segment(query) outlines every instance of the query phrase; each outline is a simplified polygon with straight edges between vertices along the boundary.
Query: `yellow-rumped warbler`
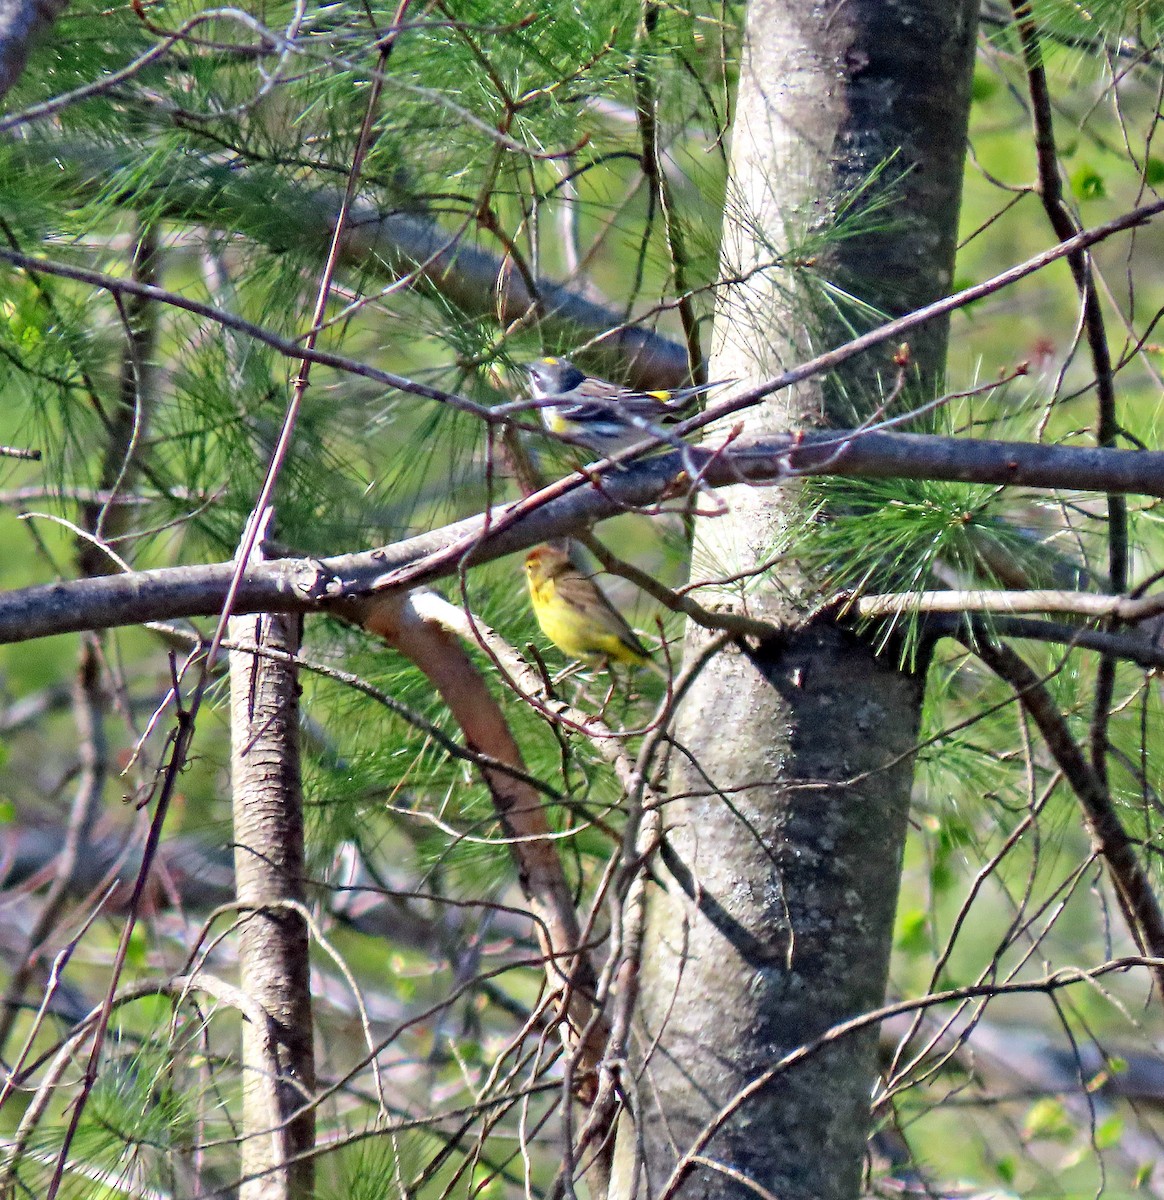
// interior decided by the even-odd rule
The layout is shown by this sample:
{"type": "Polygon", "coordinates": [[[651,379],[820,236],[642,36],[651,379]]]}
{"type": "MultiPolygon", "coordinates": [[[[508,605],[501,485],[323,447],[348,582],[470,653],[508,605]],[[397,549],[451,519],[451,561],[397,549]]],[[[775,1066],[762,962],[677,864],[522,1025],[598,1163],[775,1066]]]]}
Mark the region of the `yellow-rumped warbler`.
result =
{"type": "Polygon", "coordinates": [[[691,399],[725,382],[721,381],[672,390],[640,391],[587,375],[565,358],[547,357],[527,365],[533,398],[538,401],[542,422],[549,433],[607,456],[627,447],[650,441],[653,435],[652,425],[677,420],[691,399]]]}

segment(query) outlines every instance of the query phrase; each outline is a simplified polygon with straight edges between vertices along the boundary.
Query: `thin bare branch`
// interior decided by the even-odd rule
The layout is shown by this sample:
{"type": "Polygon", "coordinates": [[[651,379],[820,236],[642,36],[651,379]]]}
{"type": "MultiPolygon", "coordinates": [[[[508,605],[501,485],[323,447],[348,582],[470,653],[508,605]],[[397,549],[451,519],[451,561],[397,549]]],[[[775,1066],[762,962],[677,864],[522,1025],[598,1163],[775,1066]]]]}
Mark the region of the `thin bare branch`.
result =
{"type": "MultiPolygon", "coordinates": [[[[1005,645],[985,636],[965,639],[965,644],[997,675],[1008,683],[1039,729],[1048,748],[1078,800],[1094,847],[1106,865],[1135,941],[1159,964],[1164,957],[1164,915],[1150,877],[1137,857],[1135,845],[1120,821],[1107,787],[1072,736],[1063,715],[1040,678],[1019,655],[1005,645]]],[[[1164,994],[1164,965],[1152,966],[1158,989],[1164,994]]]]}

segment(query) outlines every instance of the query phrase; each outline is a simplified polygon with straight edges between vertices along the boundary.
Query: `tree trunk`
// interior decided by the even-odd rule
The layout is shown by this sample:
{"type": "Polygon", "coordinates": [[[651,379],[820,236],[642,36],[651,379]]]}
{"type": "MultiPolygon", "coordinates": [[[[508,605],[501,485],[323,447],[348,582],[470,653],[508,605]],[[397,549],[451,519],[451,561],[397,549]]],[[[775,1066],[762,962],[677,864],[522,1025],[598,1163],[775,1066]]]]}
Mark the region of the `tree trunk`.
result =
{"type": "MultiPolygon", "coordinates": [[[[305,898],[304,830],[300,771],[298,679],[294,664],[237,649],[231,655],[232,772],[237,900],[241,908],[239,946],[241,989],[267,1014],[266,1028],[243,1021],[243,1115],[240,1200],[305,1200],[313,1194],[313,1159],[303,1156],[314,1148],[314,1111],[303,1106],[312,1096],[315,1081],[307,924],[300,910],[305,898]]],[[[265,615],[231,618],[231,639],[284,655],[298,652],[300,619],[294,615],[265,615]]]]}
{"type": "MultiPolygon", "coordinates": [[[[812,583],[792,561],[782,561],[775,581],[748,592],[747,610],[778,622],[785,634],[752,651],[719,654],[697,682],[678,719],[680,755],[664,817],[667,834],[659,886],[650,886],[639,1014],[634,1123],[620,1122],[613,1195],[709,1197],[773,1194],[784,1200],[852,1198],[859,1190],[875,1072],[876,1029],[838,1039],[739,1095],[792,1051],[884,999],[923,681],[828,620],[802,621],[814,598],[812,583]]],[[[974,49],[974,0],[856,0],[827,8],[801,0],[754,0],[749,9],[734,130],[721,272],[744,282],[721,293],[711,375],[756,382],[839,338],[792,258],[813,258],[812,270],[893,316],[945,294],[951,282],[974,49]],[[840,200],[887,162],[872,191],[894,197],[874,229],[807,250],[814,230],[826,230],[840,200]]],[[[729,515],[697,524],[692,578],[740,573],[769,558],[804,514],[798,487],[731,489],[729,515]]],[[[826,386],[779,394],[747,418],[748,434],[851,422],[877,406],[876,373],[895,374],[889,354],[874,355],[826,386]]],[[[937,321],[912,340],[912,361],[923,386],[941,376],[947,326],[937,321]]],[[[688,650],[698,649],[706,635],[693,628],[688,650]]],[[[737,591],[712,598],[741,607],[737,591]]]]}

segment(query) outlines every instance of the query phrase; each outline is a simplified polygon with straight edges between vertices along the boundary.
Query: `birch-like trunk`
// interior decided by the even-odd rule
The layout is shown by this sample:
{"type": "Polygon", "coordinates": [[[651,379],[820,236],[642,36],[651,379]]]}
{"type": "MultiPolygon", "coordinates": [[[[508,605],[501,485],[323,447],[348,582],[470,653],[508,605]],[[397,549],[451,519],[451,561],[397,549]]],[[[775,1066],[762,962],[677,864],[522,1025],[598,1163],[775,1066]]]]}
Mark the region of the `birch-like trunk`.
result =
{"type": "MultiPolygon", "coordinates": [[[[684,703],[676,733],[682,748],[664,815],[668,844],[649,896],[638,1022],[634,1121],[620,1122],[613,1197],[776,1195],[782,1200],[847,1200],[859,1192],[876,1067],[876,1028],[844,1037],[781,1070],[774,1066],[834,1026],[884,1000],[923,682],[828,620],[801,623],[814,601],[813,583],[790,561],[748,599],[748,611],[775,620],[785,632],[755,652],[718,654],[684,703]]],[[[888,162],[878,187],[897,179],[880,229],[815,252],[817,267],[853,294],[894,316],[946,293],[951,282],[973,59],[976,4],[971,0],[857,0],[827,6],[800,0],[754,0],[749,9],[734,128],[721,271],[744,282],[720,294],[711,377],[757,382],[840,337],[814,311],[793,270],[772,265],[813,228],[825,227],[838,197],[888,162]]],[[[729,515],[697,523],[692,578],[739,573],[766,559],[801,516],[798,488],[733,488],[729,515]]],[[[862,361],[840,381],[777,395],[747,418],[748,434],[853,422],[876,404],[876,372],[892,380],[895,367],[885,352],[862,361]]],[[[937,322],[911,340],[913,361],[927,381],[941,374],[947,327],[937,322]]],[[[693,628],[688,649],[697,649],[706,635],[693,628]]]]}

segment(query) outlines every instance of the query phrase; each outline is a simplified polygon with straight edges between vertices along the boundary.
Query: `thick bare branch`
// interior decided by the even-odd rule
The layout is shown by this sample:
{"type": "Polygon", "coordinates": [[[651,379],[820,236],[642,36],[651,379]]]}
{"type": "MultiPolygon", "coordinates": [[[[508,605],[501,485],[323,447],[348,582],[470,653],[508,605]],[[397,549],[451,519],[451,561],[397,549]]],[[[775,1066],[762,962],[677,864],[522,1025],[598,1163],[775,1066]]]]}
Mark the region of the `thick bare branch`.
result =
{"type": "MultiPolygon", "coordinates": [[[[325,559],[282,559],[253,566],[243,573],[232,611],[325,611],[339,600],[376,591],[409,587],[450,576],[467,556],[475,564],[491,561],[543,541],[565,536],[630,510],[651,505],[688,483],[687,468],[693,463],[708,486],[770,483],[810,473],[873,478],[921,478],[1164,496],[1164,452],[1126,451],[870,432],[790,435],[736,442],[726,452],[696,448],[656,457],[602,477],[599,487],[583,476],[572,476],[526,499],[383,548],[325,559]]],[[[232,562],[201,566],[166,568],[99,579],[62,582],[12,591],[0,598],[0,645],[56,634],[220,612],[234,569],[232,562]]]]}

